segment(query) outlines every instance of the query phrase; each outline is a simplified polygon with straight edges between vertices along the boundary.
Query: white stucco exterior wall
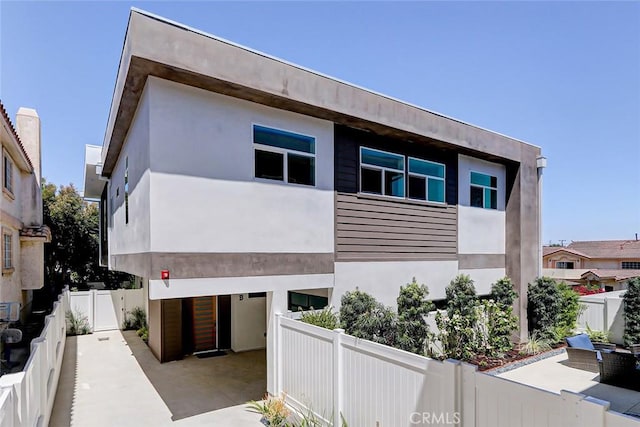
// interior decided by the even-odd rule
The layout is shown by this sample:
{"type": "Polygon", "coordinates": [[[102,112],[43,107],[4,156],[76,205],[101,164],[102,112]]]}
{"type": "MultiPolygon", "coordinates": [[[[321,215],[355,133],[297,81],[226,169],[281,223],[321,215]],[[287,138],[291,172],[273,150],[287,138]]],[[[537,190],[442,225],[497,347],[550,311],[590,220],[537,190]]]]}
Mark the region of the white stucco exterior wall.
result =
{"type": "Polygon", "coordinates": [[[339,307],[342,295],[348,291],[353,291],[357,288],[372,295],[383,304],[395,308],[400,287],[410,282],[414,276],[418,283],[427,285],[429,292],[429,299],[442,299],[446,297],[445,288],[458,273],[458,261],[411,261],[401,262],[389,261],[387,262],[339,262],[335,264],[335,286],[331,293],[330,305],[339,307]]]}
{"type": "Polygon", "coordinates": [[[506,216],[505,211],[494,210],[465,206],[458,206],[458,253],[463,254],[504,254],[506,245],[506,216]]]}
{"type": "Polygon", "coordinates": [[[262,297],[249,298],[249,293],[239,294],[231,295],[231,349],[235,352],[245,351],[266,348],[266,339],[267,323],[266,312],[267,300],[266,296],[262,297]]]}
{"type": "Polygon", "coordinates": [[[488,295],[491,291],[491,285],[506,275],[506,268],[486,268],[484,269],[461,269],[458,273],[469,275],[474,282],[477,295],[488,295]]]}
{"type": "Polygon", "coordinates": [[[108,208],[110,212],[109,225],[109,239],[110,255],[143,252],[150,251],[150,216],[154,213],[150,212],[150,199],[151,195],[149,161],[149,89],[147,85],[140,99],[137,110],[109,183],[108,192],[108,208]],[[126,161],[128,157],[129,187],[129,223],[125,223],[125,194],[124,181],[126,161]]]}
{"type": "Polygon", "coordinates": [[[151,77],[146,89],[150,94],[151,180],[151,250],[161,252],[250,252],[329,253],[334,251],[333,140],[333,123],[213,93],[199,89],[151,77]],[[252,124],[258,124],[316,137],[316,187],[287,184],[254,180],[254,153],[252,124]]]}
{"type": "Polygon", "coordinates": [[[506,193],[506,170],[504,166],[463,155],[458,155],[458,196],[459,200],[458,211],[458,254],[504,254],[506,245],[506,215],[505,211],[506,193]],[[470,206],[470,175],[472,171],[488,174],[497,178],[497,210],[479,208],[470,206]]]}

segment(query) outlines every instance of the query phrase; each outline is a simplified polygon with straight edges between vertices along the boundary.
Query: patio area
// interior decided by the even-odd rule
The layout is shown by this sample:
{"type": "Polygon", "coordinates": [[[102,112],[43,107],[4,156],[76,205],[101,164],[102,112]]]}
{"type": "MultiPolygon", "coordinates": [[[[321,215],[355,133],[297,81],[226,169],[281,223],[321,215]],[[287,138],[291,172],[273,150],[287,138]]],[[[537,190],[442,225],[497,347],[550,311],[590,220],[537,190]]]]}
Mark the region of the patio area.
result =
{"type": "Polygon", "coordinates": [[[572,391],[610,402],[610,409],[617,412],[640,417],[640,392],[614,386],[599,383],[599,374],[566,366],[567,352],[562,353],[497,375],[497,376],[559,394],[561,390],[572,391]]]}
{"type": "Polygon", "coordinates": [[[266,363],[264,351],[255,351],[202,359],[191,356],[179,361],[160,364],[134,331],[109,331],[67,338],[61,374],[50,424],[57,427],[68,426],[172,426],[185,427],[210,425],[223,426],[253,425],[260,426],[260,415],[247,411],[244,404],[249,400],[260,399],[266,389],[266,363]]]}

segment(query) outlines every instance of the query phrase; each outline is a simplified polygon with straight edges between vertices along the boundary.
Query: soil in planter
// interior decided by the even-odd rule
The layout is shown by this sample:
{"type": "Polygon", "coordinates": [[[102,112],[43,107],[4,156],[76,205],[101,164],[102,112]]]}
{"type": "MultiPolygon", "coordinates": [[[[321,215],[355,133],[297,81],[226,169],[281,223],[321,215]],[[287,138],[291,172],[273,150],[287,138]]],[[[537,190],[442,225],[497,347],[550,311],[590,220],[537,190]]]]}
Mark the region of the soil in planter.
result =
{"type": "MultiPolygon", "coordinates": [[[[481,355],[470,360],[467,362],[477,366],[479,371],[485,371],[497,368],[516,362],[522,361],[539,355],[546,352],[534,354],[521,354],[518,349],[514,348],[505,354],[504,358],[492,358],[481,355]]],[[[551,351],[566,346],[563,342],[552,346],[551,351]]]]}

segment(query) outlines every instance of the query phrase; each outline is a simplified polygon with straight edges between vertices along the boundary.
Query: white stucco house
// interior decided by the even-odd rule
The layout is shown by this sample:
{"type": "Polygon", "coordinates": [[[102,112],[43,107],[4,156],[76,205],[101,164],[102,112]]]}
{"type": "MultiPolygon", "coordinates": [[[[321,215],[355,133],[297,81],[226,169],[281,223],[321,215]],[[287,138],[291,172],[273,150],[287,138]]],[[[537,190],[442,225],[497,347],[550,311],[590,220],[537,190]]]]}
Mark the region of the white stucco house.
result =
{"type": "Polygon", "coordinates": [[[40,118],[35,110],[28,108],[20,108],[16,116],[15,127],[1,102],[0,105],[0,133],[2,149],[2,197],[0,197],[0,215],[2,267],[0,286],[1,319],[23,317],[29,312],[34,290],[42,288],[44,284],[44,244],[52,239],[49,228],[43,224],[43,209],[41,191],[41,157],[40,118]]]}
{"type": "Polygon", "coordinates": [[[84,196],[101,200],[101,258],[104,266],[143,277],[149,319],[149,346],[161,361],[174,360],[191,351],[225,347],[237,351],[266,347],[270,392],[273,384],[273,319],[276,312],[328,303],[338,307],[342,294],[357,287],[394,306],[399,288],[413,277],[428,285],[433,299],[445,298],[445,287],[458,272],[472,275],[479,293],[488,294],[492,281],[509,274],[521,295],[526,295],[526,285],[536,277],[540,264],[538,147],[455,120],[269,56],[139,10],[131,11],[103,146],[87,148],[84,196]]]}

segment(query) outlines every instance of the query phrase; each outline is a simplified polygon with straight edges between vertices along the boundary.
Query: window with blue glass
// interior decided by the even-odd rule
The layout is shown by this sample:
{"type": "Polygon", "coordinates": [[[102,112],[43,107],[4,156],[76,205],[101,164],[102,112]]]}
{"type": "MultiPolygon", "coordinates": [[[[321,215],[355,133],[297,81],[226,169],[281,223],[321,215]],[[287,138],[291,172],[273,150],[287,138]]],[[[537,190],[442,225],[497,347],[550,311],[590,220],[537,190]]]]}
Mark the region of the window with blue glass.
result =
{"type": "Polygon", "coordinates": [[[482,173],[472,171],[470,174],[470,206],[477,207],[488,209],[497,209],[497,177],[482,173]]]}
{"type": "Polygon", "coordinates": [[[408,161],[408,192],[409,198],[419,200],[441,203],[445,203],[445,165],[438,163],[410,157],[408,161]]]}
{"type": "Polygon", "coordinates": [[[372,149],[360,147],[360,191],[366,193],[384,195],[398,197],[405,197],[405,156],[372,149]]]}
{"type": "Polygon", "coordinates": [[[315,138],[277,129],[254,125],[253,130],[254,154],[254,172],[256,178],[266,179],[304,185],[315,186],[315,159],[316,149],[315,138]]]}

